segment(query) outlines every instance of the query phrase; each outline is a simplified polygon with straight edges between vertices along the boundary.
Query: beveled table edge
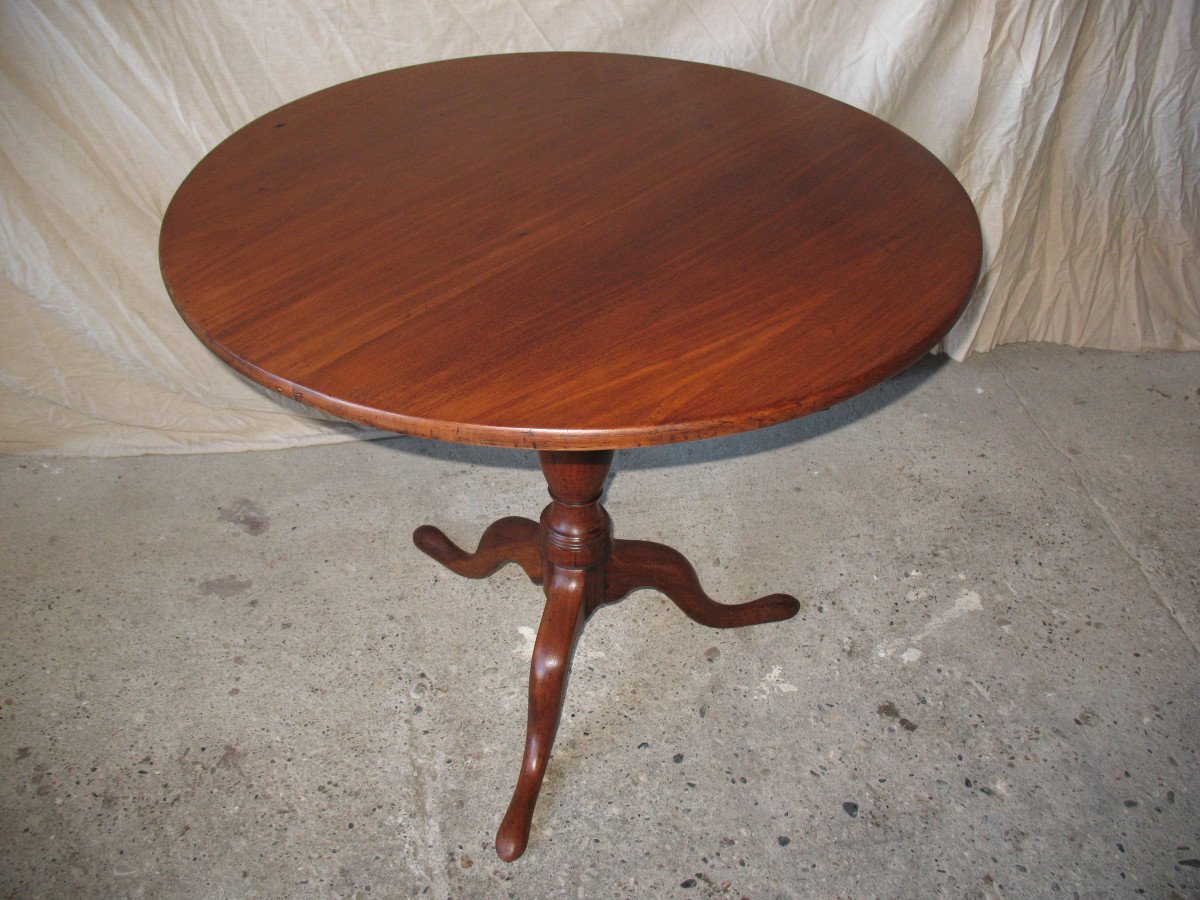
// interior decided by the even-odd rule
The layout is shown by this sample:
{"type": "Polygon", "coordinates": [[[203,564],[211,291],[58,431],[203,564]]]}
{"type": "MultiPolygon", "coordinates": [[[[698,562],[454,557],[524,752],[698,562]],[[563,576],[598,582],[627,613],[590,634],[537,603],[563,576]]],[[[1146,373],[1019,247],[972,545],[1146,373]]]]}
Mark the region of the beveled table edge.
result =
{"type": "MultiPolygon", "coordinates": [[[[852,397],[905,370],[938,343],[960,318],[976,288],[983,263],[982,231],[973,201],[952,171],[925,146],[894,125],[849,103],[821,94],[826,99],[871,117],[928,155],[957,186],[967,207],[972,211],[976,264],[961,290],[962,299],[953,312],[904,352],[825,390],[770,407],[743,412],[735,416],[623,428],[583,429],[483,425],[404,415],[330,396],[276,375],[235,354],[215,340],[188,315],[165,280],[161,259],[163,232],[159,233],[159,270],[174,308],[192,333],[221,360],[253,382],[300,403],[354,423],[409,436],[473,445],[538,450],[612,450],[679,443],[746,432],[779,424],[823,410],[852,397]]],[[[645,54],[598,51],[528,51],[510,54],[479,54],[427,61],[398,68],[413,68],[496,55],[525,56],[545,53],[640,57],[725,69],[786,84],[816,94],[809,88],[756,72],[706,62],[645,54]]],[[[189,176],[215,148],[258,120],[300,100],[382,72],[352,78],[296,98],[251,119],[206,152],[189,171],[189,176]]]]}
{"type": "Polygon", "coordinates": [[[557,429],[460,423],[393,413],[324,394],[275,375],[234,354],[194,325],[179,304],[173,304],[186,325],[214,355],[251,381],[303,404],[352,422],[395,433],[462,444],[536,450],[614,450],[679,443],[741,433],[780,424],[828,408],[873,387],[908,368],[937,344],[958,320],[972,294],[979,275],[978,267],[958,309],[927,336],[904,353],[818,394],[811,394],[773,407],[734,417],[624,428],[594,429],[557,429]]]}

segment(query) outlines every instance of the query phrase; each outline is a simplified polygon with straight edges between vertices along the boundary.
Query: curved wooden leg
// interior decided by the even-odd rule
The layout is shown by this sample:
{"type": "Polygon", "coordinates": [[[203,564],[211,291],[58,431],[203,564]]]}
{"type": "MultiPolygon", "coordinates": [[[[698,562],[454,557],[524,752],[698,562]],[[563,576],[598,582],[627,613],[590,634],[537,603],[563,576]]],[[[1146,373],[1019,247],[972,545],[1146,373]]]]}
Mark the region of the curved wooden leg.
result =
{"type": "Polygon", "coordinates": [[[800,610],[796,598],[778,593],[737,605],[718,604],[705,593],[694,570],[682,554],[666,545],[646,541],[612,540],[609,517],[598,501],[613,458],[612,451],[539,451],[539,458],[552,500],[539,522],[511,516],[494,522],[485,530],[475,553],[466,553],[433,526],[420,526],[413,535],[416,547],[458,574],[474,578],[487,577],[508,561],[519,563],[533,581],[544,584],[546,601],[531,661],[526,741],[518,781],[495,840],[496,851],[504,861],[513,861],[526,850],[534,810],[541,788],[561,716],[573,650],[587,619],[595,609],[642,587],[660,590],[693,620],[712,627],[728,628],[790,619],[800,610]]]}
{"type": "Polygon", "coordinates": [[[614,454],[610,451],[540,451],[539,459],[553,501],[542,513],[542,547],[546,602],[535,644],[530,671],[529,702],[525,750],[516,788],[496,837],[496,852],[504,861],[512,861],[524,853],[528,840],[532,816],[558,727],[574,646],[591,609],[604,597],[611,536],[609,519],[598,502],[614,454]]]}
{"type": "Polygon", "coordinates": [[[457,546],[439,529],[430,525],[423,525],[414,530],[413,541],[419,549],[457,574],[472,578],[486,578],[509,562],[514,562],[521,566],[534,583],[541,583],[543,574],[540,544],[540,524],[530,519],[515,516],[502,518],[490,524],[484,532],[474,553],[467,553],[457,546]]]}
{"type": "Polygon", "coordinates": [[[523,853],[527,845],[533,812],[540,790],[561,714],[573,648],[584,623],[587,570],[555,568],[546,585],[547,600],[535,643],[530,675],[527,735],[522,764],[515,790],[495,840],[497,853],[504,861],[512,861],[523,853]]]}
{"type": "Polygon", "coordinates": [[[772,594],[744,603],[732,605],[717,603],[705,593],[693,568],[684,556],[673,548],[654,542],[630,540],[613,540],[605,603],[615,602],[634,590],[641,588],[652,588],[666,595],[690,618],[701,624],[717,628],[728,628],[786,620],[794,616],[799,610],[799,601],[790,595],[772,594]]]}

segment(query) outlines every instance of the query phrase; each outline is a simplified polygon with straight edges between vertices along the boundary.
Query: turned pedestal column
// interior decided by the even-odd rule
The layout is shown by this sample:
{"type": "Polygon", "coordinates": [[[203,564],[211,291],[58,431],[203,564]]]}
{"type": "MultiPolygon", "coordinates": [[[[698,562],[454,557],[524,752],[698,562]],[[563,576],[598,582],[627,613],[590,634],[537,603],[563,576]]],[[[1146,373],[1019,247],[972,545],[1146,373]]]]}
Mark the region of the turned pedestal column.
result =
{"type": "Polygon", "coordinates": [[[560,718],[573,649],[588,617],[601,605],[617,601],[636,588],[654,588],[669,596],[692,620],[714,627],[725,628],[790,619],[799,609],[796,598],[778,593],[737,605],[718,604],[704,593],[693,568],[681,554],[667,546],[648,541],[612,540],[610,518],[599,501],[614,451],[541,451],[538,456],[552,497],[539,522],[519,517],[501,518],[486,529],[474,554],[462,551],[434,526],[420,526],[413,535],[417,547],[458,574],[476,578],[486,577],[508,562],[517,562],[535,583],[541,583],[547,598],[531,661],[526,745],[516,787],[496,838],[496,850],[507,862],[521,856],[527,844],[531,820],[560,718]]]}

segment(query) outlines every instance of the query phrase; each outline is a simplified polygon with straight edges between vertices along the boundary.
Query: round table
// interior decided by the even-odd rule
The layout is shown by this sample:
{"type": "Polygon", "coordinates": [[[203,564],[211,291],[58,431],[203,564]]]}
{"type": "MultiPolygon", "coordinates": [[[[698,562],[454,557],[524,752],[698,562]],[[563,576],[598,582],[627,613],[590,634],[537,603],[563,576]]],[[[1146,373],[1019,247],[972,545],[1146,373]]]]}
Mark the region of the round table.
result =
{"type": "Polygon", "coordinates": [[[431,525],[415,530],[416,546],[460,575],[483,578],[511,560],[545,588],[546,602],[531,665],[527,742],[516,789],[495,841],[506,861],[521,855],[558,722],[574,643],[590,613],[640,587],[658,588],[703,625],[729,627],[787,619],[799,609],[796,599],[779,593],[731,607],[712,601],[681,554],[658,543],[615,539],[599,498],[615,449],[706,438],[767,426],[830,406],[898,372],[932,347],[957,319],[979,273],[981,241],[977,216],[963,188],[935,157],[893,127],[830,98],[763,76],[692,62],[599,53],[535,53],[441,61],[367,76],[298,99],[248,124],[211,151],[187,177],[166,211],[159,246],[164,281],[181,317],[214,353],[245,376],[304,403],[366,425],[426,438],[536,450],[552,496],[539,521],[509,516],[488,526],[474,554],[462,551],[431,525]]]}

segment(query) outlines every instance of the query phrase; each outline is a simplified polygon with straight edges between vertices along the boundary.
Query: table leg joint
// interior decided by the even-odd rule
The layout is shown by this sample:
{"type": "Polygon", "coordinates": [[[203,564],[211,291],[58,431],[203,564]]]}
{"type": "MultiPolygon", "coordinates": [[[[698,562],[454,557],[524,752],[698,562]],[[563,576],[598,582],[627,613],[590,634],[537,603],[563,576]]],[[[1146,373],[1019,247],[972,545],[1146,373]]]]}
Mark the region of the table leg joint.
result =
{"type": "Polygon", "coordinates": [[[610,451],[541,451],[538,456],[552,497],[539,522],[519,517],[500,518],[486,529],[474,553],[466,553],[433,526],[420,526],[413,535],[417,547],[458,574],[474,578],[487,577],[508,561],[516,562],[544,589],[546,601],[534,646],[530,670],[526,741],[516,787],[496,837],[496,853],[507,862],[519,857],[527,846],[532,819],[561,716],[574,647],[588,618],[602,605],[616,602],[634,590],[650,587],[663,593],[694,621],[718,629],[781,621],[797,614],[800,605],[794,597],[777,593],[732,606],[718,603],[706,594],[693,567],[681,553],[665,545],[647,541],[612,539],[610,518],[599,501],[613,455],[610,451]]]}

